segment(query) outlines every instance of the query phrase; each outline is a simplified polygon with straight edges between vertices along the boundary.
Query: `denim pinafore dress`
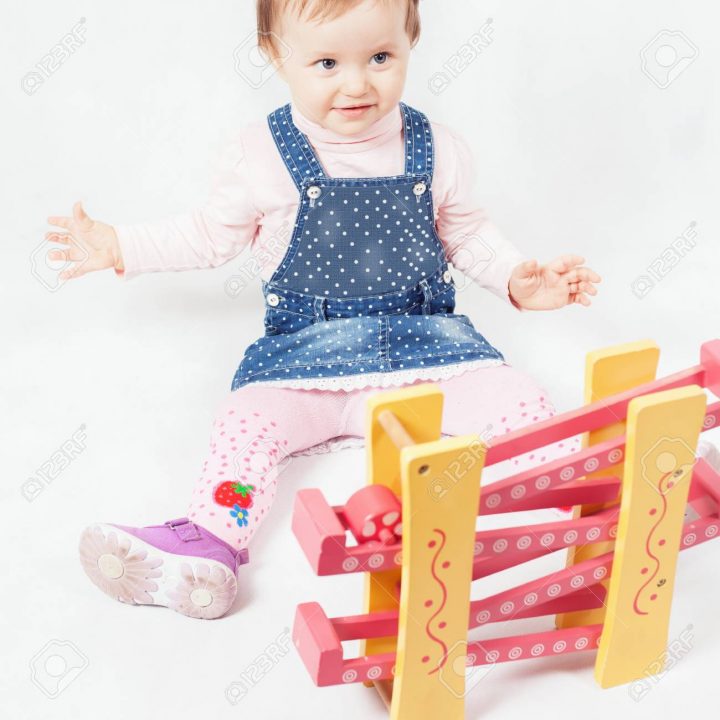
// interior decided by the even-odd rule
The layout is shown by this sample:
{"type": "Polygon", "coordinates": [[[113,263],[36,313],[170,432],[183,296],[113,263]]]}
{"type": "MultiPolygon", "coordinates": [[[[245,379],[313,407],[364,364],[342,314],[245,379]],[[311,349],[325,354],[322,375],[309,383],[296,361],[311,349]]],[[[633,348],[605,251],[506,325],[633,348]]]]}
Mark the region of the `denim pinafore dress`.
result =
{"type": "Polygon", "coordinates": [[[436,232],[431,191],[434,155],[431,127],[426,115],[401,102],[405,149],[405,172],[397,176],[358,178],[327,177],[306,135],[292,122],[290,102],[267,116],[272,136],[300,195],[294,230],[285,255],[269,281],[261,281],[265,302],[264,335],[247,348],[232,381],[231,391],[250,383],[385,373],[486,360],[499,365],[505,358],[474,328],[468,316],[455,314],[455,289],[442,244],[436,232]]]}

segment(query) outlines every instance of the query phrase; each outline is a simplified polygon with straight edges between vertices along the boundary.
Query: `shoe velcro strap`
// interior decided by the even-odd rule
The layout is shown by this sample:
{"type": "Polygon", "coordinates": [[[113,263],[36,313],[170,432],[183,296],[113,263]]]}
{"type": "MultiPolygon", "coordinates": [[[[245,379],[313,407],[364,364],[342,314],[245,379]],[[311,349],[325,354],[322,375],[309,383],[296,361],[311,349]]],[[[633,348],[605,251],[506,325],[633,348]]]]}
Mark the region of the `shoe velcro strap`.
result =
{"type": "Polygon", "coordinates": [[[203,539],[196,525],[186,517],[164,522],[166,525],[176,532],[177,536],[184,542],[203,539]]]}

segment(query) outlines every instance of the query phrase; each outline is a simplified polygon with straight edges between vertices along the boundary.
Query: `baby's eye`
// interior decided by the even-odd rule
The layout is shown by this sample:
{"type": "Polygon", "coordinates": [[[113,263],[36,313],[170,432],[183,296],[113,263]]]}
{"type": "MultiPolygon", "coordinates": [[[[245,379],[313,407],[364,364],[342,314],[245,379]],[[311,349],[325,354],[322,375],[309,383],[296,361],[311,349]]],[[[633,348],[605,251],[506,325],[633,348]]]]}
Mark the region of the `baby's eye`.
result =
{"type": "Polygon", "coordinates": [[[387,59],[389,54],[386,52],[381,52],[374,55],[373,58],[375,60],[380,64],[384,64],[385,63],[387,59]]]}
{"type": "Polygon", "coordinates": [[[333,59],[325,58],[316,62],[316,64],[320,63],[325,70],[330,70],[334,69],[336,61],[333,59]]]}

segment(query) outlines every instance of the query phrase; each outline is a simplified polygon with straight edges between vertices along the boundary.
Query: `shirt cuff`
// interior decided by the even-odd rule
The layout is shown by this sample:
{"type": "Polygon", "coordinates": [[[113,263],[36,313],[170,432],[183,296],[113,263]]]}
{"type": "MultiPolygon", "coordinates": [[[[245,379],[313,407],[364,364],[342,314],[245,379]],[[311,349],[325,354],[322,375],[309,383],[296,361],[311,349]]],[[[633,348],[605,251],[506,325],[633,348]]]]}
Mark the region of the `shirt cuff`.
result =
{"type": "Polygon", "coordinates": [[[513,255],[502,260],[502,269],[497,271],[498,277],[503,279],[497,285],[491,284],[484,285],[488,290],[506,302],[512,307],[519,312],[526,312],[526,310],[517,305],[510,296],[509,283],[513,270],[521,263],[532,258],[521,255],[513,255]]]}
{"type": "Polygon", "coordinates": [[[141,273],[134,248],[134,238],[130,227],[123,225],[113,225],[116,234],[124,268],[123,272],[114,267],[115,276],[122,280],[126,281],[141,273]]]}

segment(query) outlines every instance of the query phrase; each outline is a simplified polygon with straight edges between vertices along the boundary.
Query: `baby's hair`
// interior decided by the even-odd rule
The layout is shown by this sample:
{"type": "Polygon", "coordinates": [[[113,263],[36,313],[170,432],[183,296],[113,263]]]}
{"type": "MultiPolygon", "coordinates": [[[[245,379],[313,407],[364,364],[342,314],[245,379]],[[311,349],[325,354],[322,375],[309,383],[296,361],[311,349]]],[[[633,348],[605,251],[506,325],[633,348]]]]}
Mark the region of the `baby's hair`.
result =
{"type": "MultiPolygon", "coordinates": [[[[277,26],[278,19],[288,8],[299,18],[309,9],[307,19],[331,20],[341,15],[359,4],[364,0],[257,0],[257,17],[258,47],[271,58],[278,55],[277,49],[274,42],[273,27],[277,26]]],[[[403,2],[407,3],[406,21],[405,26],[413,48],[417,42],[420,34],[420,17],[418,8],[419,0],[377,0],[386,3],[403,2]]]]}

